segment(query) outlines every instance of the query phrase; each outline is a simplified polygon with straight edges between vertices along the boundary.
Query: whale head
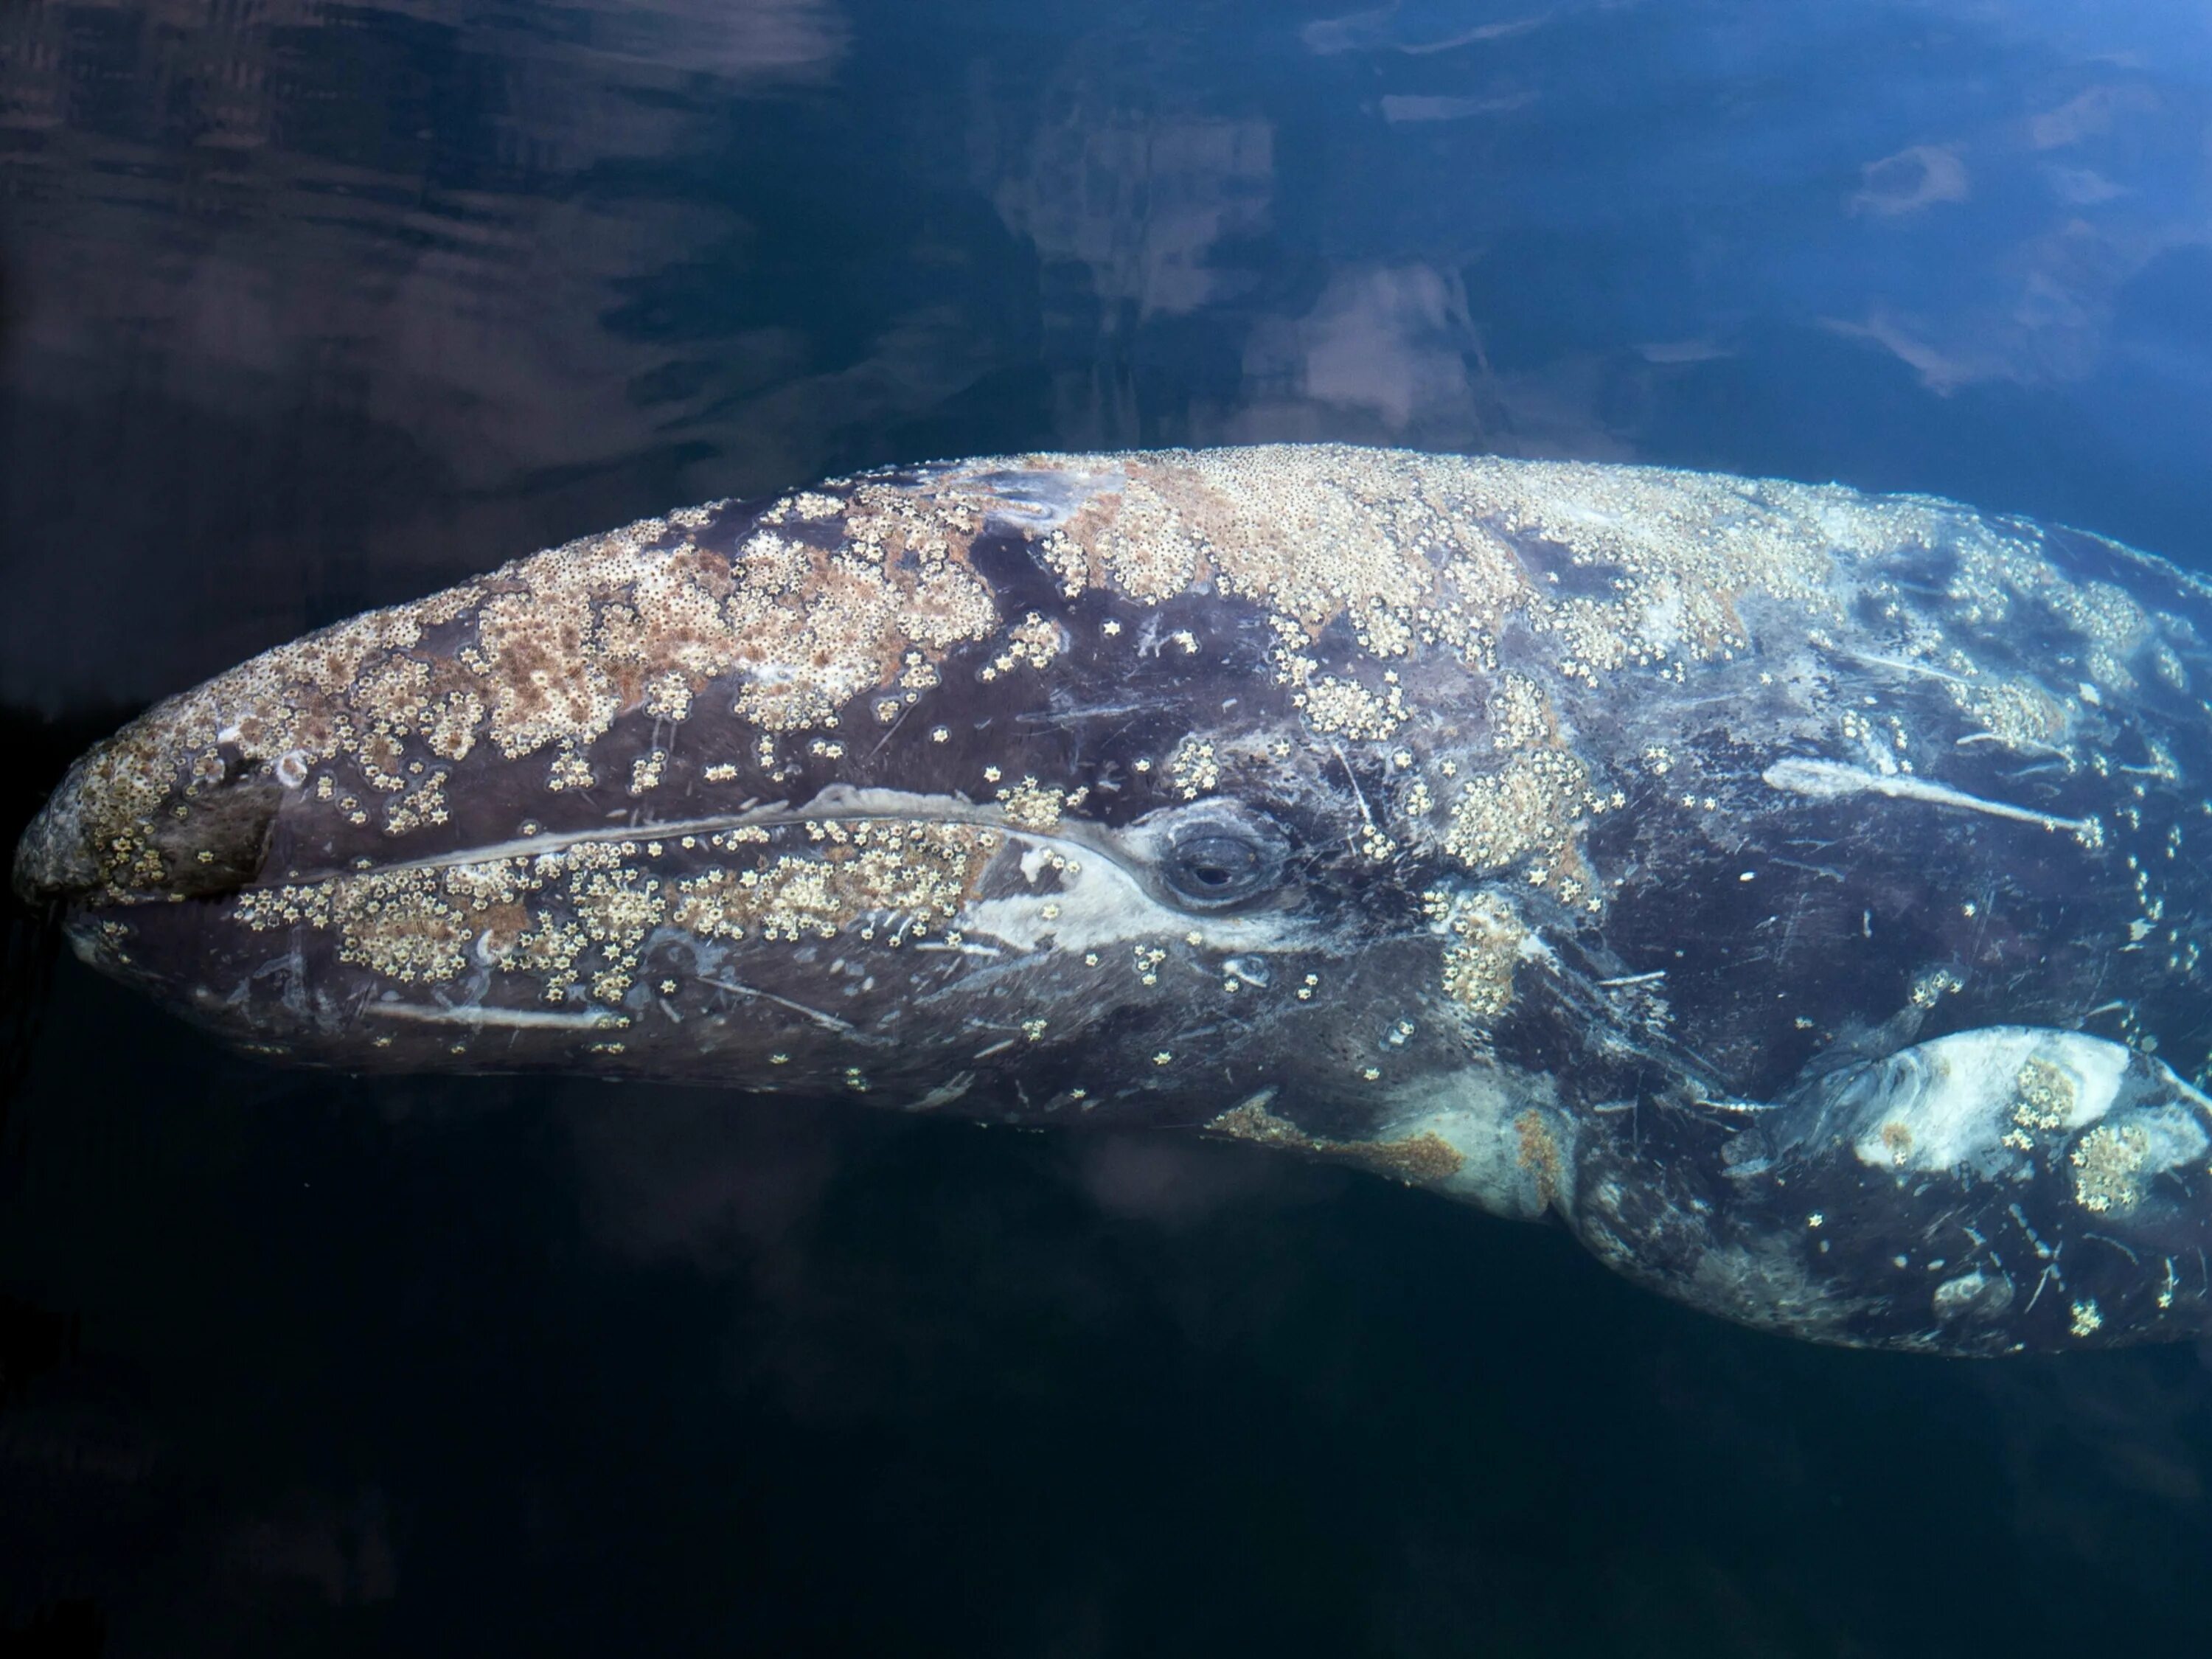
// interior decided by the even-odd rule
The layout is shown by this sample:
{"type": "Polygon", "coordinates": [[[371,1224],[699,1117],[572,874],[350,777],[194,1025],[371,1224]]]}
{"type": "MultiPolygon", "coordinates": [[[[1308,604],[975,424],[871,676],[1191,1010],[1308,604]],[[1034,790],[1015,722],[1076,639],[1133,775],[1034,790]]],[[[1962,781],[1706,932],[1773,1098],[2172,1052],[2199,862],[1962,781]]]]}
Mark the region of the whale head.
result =
{"type": "Polygon", "coordinates": [[[1554,741],[1540,690],[1491,669],[1484,595],[1449,569],[1468,481],[1419,459],[1358,451],[1249,451],[1218,457],[1029,457],[878,474],[755,504],[718,503],[553,550],[431,599],[362,616],[275,650],[153,709],[78,762],[17,849],[18,890],[64,906],[79,954],[256,1054],[355,1070],[572,1068],[1010,1117],[1206,1127],[1362,1164],[1530,1214],[1548,1201],[1559,1158],[1548,1076],[1498,1056],[1488,1039],[1522,974],[1546,970],[1531,906],[1572,917],[1591,896],[1572,836],[1602,798],[1563,748],[1487,789],[1496,758],[1554,741]],[[1516,861],[1552,864],[1501,895],[1479,878],[1516,861]]]}

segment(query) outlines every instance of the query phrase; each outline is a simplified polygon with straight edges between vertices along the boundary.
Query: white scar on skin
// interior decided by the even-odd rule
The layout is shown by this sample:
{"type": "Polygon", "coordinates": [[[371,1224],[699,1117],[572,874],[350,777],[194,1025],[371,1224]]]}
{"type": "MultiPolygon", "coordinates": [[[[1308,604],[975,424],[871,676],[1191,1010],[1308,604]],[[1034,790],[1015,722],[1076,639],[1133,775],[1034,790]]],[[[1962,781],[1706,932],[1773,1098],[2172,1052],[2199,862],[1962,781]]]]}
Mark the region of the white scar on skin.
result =
{"type": "Polygon", "coordinates": [[[611,1012],[567,1012],[463,1006],[447,1007],[399,1002],[370,1002],[362,1012],[376,1017],[414,1023],[521,1029],[599,1029],[619,1024],[622,1016],[611,1012]]]}
{"type": "Polygon", "coordinates": [[[2094,833],[2094,820],[2064,818],[1979,797],[1943,785],[1908,775],[1883,775],[1833,762],[1790,757],[1773,763],[1761,775],[1770,787],[1819,800],[1836,799],[1856,793],[1871,793],[1888,798],[1979,812],[1993,817],[2033,824],[2048,830],[2066,830],[2085,836],[2094,833]]]}
{"type": "Polygon", "coordinates": [[[699,975],[699,982],[749,999],[764,1000],[799,1014],[842,1035],[855,1036],[862,1035],[855,1026],[835,1016],[787,998],[731,980],[699,975]]]}

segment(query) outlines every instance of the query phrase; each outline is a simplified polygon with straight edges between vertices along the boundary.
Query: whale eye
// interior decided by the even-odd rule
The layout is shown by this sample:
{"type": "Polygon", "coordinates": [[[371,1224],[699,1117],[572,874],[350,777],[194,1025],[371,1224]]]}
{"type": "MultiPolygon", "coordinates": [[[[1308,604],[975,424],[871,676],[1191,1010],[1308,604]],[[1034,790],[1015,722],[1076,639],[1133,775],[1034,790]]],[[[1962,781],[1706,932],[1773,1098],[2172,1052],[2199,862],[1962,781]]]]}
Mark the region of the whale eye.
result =
{"type": "Polygon", "coordinates": [[[1243,902],[1275,887],[1281,875],[1288,850],[1285,837],[1273,824],[1246,814],[1210,811],[1170,828],[1161,843],[1158,868],[1161,878],[1179,901],[1194,908],[1221,908],[1243,902]]]}
{"type": "Polygon", "coordinates": [[[1261,850],[1252,842],[1226,836],[1210,836],[1194,839],[1178,849],[1182,884],[1193,890],[1217,896],[1237,891],[1249,884],[1261,862],[1261,850]]]}

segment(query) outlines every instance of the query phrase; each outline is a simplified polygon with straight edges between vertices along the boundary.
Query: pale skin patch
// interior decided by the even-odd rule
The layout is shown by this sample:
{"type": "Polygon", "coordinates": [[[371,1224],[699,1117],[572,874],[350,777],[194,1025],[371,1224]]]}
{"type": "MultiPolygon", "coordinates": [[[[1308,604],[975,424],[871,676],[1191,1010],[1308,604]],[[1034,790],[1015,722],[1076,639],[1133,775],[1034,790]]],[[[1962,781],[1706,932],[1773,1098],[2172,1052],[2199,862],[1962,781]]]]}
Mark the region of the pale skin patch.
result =
{"type": "Polygon", "coordinates": [[[1027,952],[1051,948],[1067,952],[1093,952],[1134,942],[1176,938],[1209,951],[1272,953],[1300,948],[1310,942],[1303,928],[1270,918],[1230,915],[1196,916],[1156,900],[1133,876],[1104,852],[1097,840],[1059,840],[1010,831],[1023,865],[1042,872],[1054,855],[1063,861],[1050,894],[995,896],[972,902],[962,909],[955,924],[963,935],[1027,952]]]}

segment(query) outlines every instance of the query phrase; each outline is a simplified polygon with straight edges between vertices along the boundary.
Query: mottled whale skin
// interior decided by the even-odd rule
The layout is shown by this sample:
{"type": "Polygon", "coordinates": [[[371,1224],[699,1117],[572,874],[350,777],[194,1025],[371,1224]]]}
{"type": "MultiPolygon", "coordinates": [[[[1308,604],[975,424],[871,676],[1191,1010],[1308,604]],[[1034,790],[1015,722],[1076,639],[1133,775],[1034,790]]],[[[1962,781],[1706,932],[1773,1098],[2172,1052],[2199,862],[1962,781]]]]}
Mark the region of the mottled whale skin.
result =
{"type": "Polygon", "coordinates": [[[2212,816],[2212,592],[2172,567],[2096,537],[1923,499],[1650,469],[1298,447],[989,459],[880,471],[757,502],[716,502],[528,557],[452,591],[330,627],[158,706],[78,762],[17,850],[18,890],[61,905],[81,955],[255,1054],[360,1070],[585,1070],[1034,1122],[1158,1126],[1245,1139],[1367,1168],[1521,1218],[1553,1214],[1601,1259],[1658,1291],[1727,1317],[1825,1341],[1972,1356],[2179,1338],[2212,1323],[2212,1105],[2200,1091],[2212,1037],[2203,963],[2212,816]]]}

